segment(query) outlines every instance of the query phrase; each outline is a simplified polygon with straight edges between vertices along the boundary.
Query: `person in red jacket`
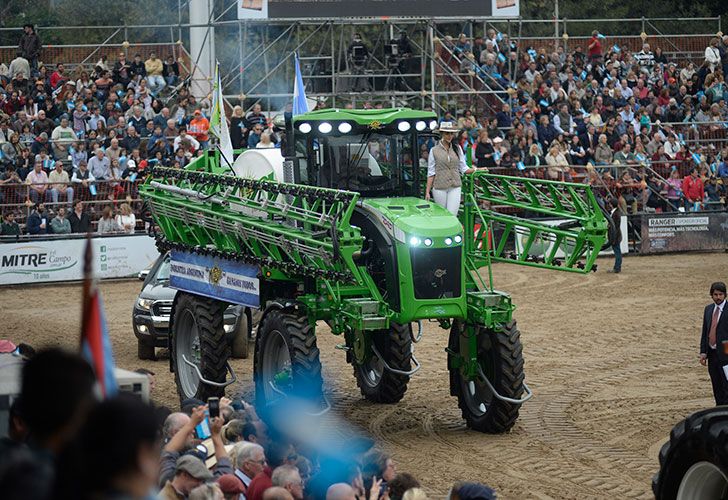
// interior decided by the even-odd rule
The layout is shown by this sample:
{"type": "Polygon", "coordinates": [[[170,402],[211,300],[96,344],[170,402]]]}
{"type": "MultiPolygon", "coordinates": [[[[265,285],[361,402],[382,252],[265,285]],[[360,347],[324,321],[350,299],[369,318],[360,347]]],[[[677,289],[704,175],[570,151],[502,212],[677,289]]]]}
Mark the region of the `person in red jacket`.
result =
{"type": "Polygon", "coordinates": [[[203,116],[200,110],[195,110],[193,119],[190,122],[187,129],[188,133],[194,137],[200,144],[200,149],[207,149],[209,138],[208,133],[210,126],[208,119],[203,116]]]}
{"type": "Polygon", "coordinates": [[[55,90],[62,84],[69,80],[65,74],[65,69],[63,64],[59,63],[55,72],[52,73],[50,80],[51,87],[55,90]]]}
{"type": "Polygon", "coordinates": [[[683,179],[682,190],[690,210],[693,211],[699,211],[703,202],[704,194],[704,185],[702,179],[699,177],[698,168],[693,168],[689,176],[687,176],[683,179]]]}
{"type": "Polygon", "coordinates": [[[602,57],[602,49],[601,38],[603,38],[597,30],[592,31],[592,37],[588,46],[588,54],[591,64],[597,64],[601,61],[602,57]]]}

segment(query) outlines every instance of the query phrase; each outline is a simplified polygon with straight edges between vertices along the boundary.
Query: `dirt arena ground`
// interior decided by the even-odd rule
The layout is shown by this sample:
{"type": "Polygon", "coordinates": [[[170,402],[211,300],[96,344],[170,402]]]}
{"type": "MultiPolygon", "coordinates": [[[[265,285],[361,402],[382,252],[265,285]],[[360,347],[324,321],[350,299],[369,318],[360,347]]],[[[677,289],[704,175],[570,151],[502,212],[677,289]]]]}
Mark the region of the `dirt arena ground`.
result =
{"type": "MultiPolygon", "coordinates": [[[[361,399],[343,353],[334,348],[339,339],[322,331],[319,338],[326,384],[337,413],[366,429],[394,456],[399,470],[414,473],[434,498],[442,498],[456,479],[477,479],[492,485],[504,499],[651,498],[650,480],[657,467],[657,454],[673,425],[689,413],[713,405],[707,371],[698,364],[697,350],[702,308],[708,301],[709,282],[728,279],[728,254],[706,254],[626,258],[622,275],[605,274],[612,260],[602,259],[599,272],[584,276],[503,265],[496,266],[494,273],[497,288],[511,292],[518,307],[516,315],[522,336],[526,365],[526,379],[536,396],[522,408],[520,418],[510,434],[494,436],[467,431],[454,399],[449,396],[445,353],[446,333],[432,324],[425,325],[425,335],[416,352],[424,367],[413,379],[401,404],[379,407],[361,399]]],[[[78,342],[80,285],[2,288],[2,336],[39,347],[54,344],[75,348],[78,342]]],[[[131,310],[140,282],[128,281],[101,284],[117,365],[129,369],[145,367],[157,372],[154,400],[172,407],[178,402],[166,359],[147,363],[136,360],[136,343],[130,325],[131,310]]],[[[233,362],[245,392],[250,386],[252,364],[248,359],[233,362]]]]}

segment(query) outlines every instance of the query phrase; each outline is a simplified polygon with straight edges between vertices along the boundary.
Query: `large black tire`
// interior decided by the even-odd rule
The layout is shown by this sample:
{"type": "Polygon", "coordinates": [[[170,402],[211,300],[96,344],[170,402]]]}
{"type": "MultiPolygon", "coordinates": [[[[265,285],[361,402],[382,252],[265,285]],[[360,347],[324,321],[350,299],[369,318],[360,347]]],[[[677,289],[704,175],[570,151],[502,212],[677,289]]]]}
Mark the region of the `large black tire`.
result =
{"type": "Polygon", "coordinates": [[[652,487],[657,500],[690,499],[719,499],[728,497],[728,407],[723,406],[697,412],[675,425],[671,432],[669,441],[663,445],[659,454],[660,470],[653,478],[652,487]]]}
{"type": "Polygon", "coordinates": [[[181,401],[190,398],[195,398],[205,401],[210,397],[224,397],[224,388],[201,383],[195,371],[183,361],[182,354],[186,354],[188,359],[198,366],[204,378],[216,382],[225,382],[227,373],[227,362],[231,354],[231,348],[224,331],[224,312],[229,304],[217,300],[185,293],[180,293],[174,309],[172,332],[171,353],[173,360],[177,390],[181,401]]]}
{"type": "MultiPolygon", "coordinates": [[[[362,395],[369,401],[388,404],[395,403],[401,400],[405,394],[410,377],[405,375],[393,373],[386,369],[377,356],[373,352],[369,359],[363,364],[359,364],[354,361],[354,374],[362,395]]],[[[392,322],[388,330],[377,331],[372,334],[372,340],[377,349],[390,367],[403,371],[411,371],[412,347],[411,324],[404,325],[392,322]]]]}
{"type": "Polygon", "coordinates": [[[278,309],[274,309],[266,314],[259,326],[256,339],[254,361],[254,372],[257,408],[264,410],[267,406],[278,402],[285,397],[294,397],[314,402],[318,405],[322,400],[322,391],[323,383],[320,362],[315,333],[306,316],[278,309]]]}
{"type": "MultiPolygon", "coordinates": [[[[523,395],[524,367],[520,335],[514,320],[504,326],[502,332],[478,328],[478,355],[483,371],[500,395],[518,400],[523,395]]],[[[474,430],[486,433],[502,433],[511,429],[518,417],[520,405],[503,401],[496,398],[484,382],[480,380],[468,381],[454,365],[454,356],[448,354],[448,368],[450,376],[450,395],[458,397],[458,405],[468,426],[474,430]]],[[[461,322],[455,321],[452,327],[449,340],[449,349],[456,353],[461,352],[460,343],[468,340],[465,336],[465,330],[461,322]]]]}
{"type": "Polygon", "coordinates": [[[243,311],[240,318],[232,343],[232,358],[246,359],[249,357],[251,342],[252,344],[251,331],[251,323],[247,311],[243,311]]]}
{"type": "Polygon", "coordinates": [[[143,360],[156,360],[155,352],[155,348],[153,344],[147,343],[141,340],[138,340],[138,359],[143,360]]]}

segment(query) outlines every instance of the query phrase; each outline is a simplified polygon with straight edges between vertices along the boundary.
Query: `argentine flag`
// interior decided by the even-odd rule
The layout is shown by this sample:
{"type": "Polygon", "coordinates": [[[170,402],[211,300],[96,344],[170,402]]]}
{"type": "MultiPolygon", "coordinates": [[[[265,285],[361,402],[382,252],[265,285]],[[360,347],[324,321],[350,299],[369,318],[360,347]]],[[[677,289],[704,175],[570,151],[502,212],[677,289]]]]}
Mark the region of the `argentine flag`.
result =
{"type": "Polygon", "coordinates": [[[212,109],[210,123],[210,133],[218,139],[221,156],[221,166],[233,165],[233,148],[227,123],[225,115],[222,87],[219,70],[219,61],[216,65],[212,99],[212,109]]]}
{"type": "Polygon", "coordinates": [[[303,83],[300,67],[298,53],[295,53],[295,79],[293,95],[293,104],[292,115],[294,116],[308,112],[309,110],[305,92],[305,87],[303,83]]]}

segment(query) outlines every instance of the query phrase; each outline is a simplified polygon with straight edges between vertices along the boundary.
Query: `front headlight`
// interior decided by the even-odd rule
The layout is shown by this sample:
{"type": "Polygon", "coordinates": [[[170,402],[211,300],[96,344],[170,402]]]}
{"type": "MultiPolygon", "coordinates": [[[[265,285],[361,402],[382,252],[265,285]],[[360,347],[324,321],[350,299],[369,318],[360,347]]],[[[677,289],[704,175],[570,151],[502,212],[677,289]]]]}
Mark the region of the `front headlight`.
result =
{"type": "Polygon", "coordinates": [[[137,307],[144,310],[149,311],[154,302],[153,300],[149,299],[142,298],[138,298],[137,303],[137,307]]]}
{"type": "Polygon", "coordinates": [[[229,333],[233,331],[235,327],[235,326],[234,322],[233,324],[224,324],[223,327],[225,333],[229,333]]]}

